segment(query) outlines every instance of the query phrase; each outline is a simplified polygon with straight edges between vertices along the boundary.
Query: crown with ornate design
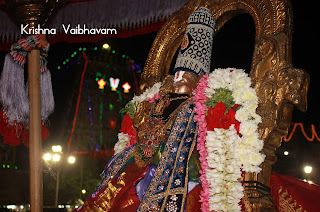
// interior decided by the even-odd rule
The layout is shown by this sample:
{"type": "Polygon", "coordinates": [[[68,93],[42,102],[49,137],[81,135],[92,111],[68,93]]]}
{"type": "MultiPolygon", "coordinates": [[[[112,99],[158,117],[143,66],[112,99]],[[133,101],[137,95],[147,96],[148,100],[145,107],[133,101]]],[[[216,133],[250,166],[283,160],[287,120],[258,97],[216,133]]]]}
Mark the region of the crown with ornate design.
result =
{"type": "Polygon", "coordinates": [[[200,7],[194,12],[189,16],[188,21],[188,26],[187,26],[179,54],[175,65],[174,72],[181,71],[189,71],[199,75],[202,73],[208,74],[210,71],[210,67],[212,48],[212,43],[215,24],[214,18],[210,13],[209,9],[204,7],[200,7]]]}

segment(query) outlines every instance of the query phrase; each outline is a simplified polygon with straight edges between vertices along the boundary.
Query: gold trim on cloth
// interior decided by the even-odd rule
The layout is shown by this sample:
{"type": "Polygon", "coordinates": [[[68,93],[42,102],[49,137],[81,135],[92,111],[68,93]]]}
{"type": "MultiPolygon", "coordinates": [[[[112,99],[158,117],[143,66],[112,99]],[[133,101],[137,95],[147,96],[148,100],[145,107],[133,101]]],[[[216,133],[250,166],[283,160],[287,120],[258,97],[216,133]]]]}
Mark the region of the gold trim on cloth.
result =
{"type": "Polygon", "coordinates": [[[112,206],[116,197],[121,190],[126,184],[125,185],[124,176],[127,174],[124,172],[120,174],[115,184],[112,184],[110,181],[107,185],[107,187],[104,192],[101,193],[94,202],[95,204],[100,206],[99,208],[103,209],[106,211],[110,209],[111,209],[112,206]],[[102,202],[102,203],[99,202],[103,201],[102,202]]]}
{"type": "MultiPolygon", "coordinates": [[[[182,191],[184,192],[178,192],[174,194],[181,193],[183,194],[183,198],[182,202],[181,211],[183,211],[185,203],[187,192],[188,186],[187,188],[188,182],[188,174],[186,174],[185,181],[185,185],[186,185],[182,191]]],[[[163,212],[166,206],[165,204],[167,201],[168,196],[171,195],[170,192],[172,189],[167,189],[163,203],[162,207],[161,208],[161,212],[163,212]]],[[[188,129],[191,121],[193,117],[194,112],[193,110],[192,115],[191,115],[182,140],[184,140],[188,129]]],[[[189,150],[188,158],[188,162],[189,162],[191,155],[195,146],[195,143],[197,142],[193,142],[193,143],[190,149],[192,150],[190,152],[189,150]]],[[[174,177],[174,173],[172,171],[168,185],[171,185],[172,182],[174,177]]],[[[178,153],[175,161],[173,170],[176,170],[177,163],[179,158],[178,157],[179,154],[178,153]]],[[[182,146],[183,142],[181,142],[179,148],[178,152],[180,152],[182,150],[182,146]]],[[[198,126],[197,127],[196,132],[193,139],[196,139],[197,136],[198,126]]],[[[186,169],[186,173],[188,173],[188,164],[187,162],[186,169]]]]}
{"type": "Polygon", "coordinates": [[[279,198],[279,206],[278,211],[281,212],[306,212],[308,211],[302,209],[304,208],[300,205],[298,205],[296,200],[293,200],[292,196],[289,194],[287,190],[284,190],[282,186],[281,186],[278,192],[279,198]]]}
{"type": "MultiPolygon", "coordinates": [[[[197,137],[197,129],[189,129],[189,126],[193,117],[194,111],[190,111],[191,114],[189,118],[184,117],[185,113],[188,113],[192,98],[188,99],[179,112],[175,121],[172,127],[172,131],[169,136],[166,142],[166,146],[162,154],[161,160],[159,162],[151,183],[148,188],[143,198],[140,203],[138,211],[147,211],[151,210],[160,211],[164,211],[167,207],[166,203],[169,196],[173,196],[175,195],[182,194],[183,198],[180,212],[184,210],[184,205],[187,193],[187,186],[173,189],[169,188],[173,180],[173,171],[171,174],[169,179],[168,188],[160,193],[154,194],[154,193],[162,175],[167,162],[169,159],[174,165],[173,170],[175,170],[178,158],[179,153],[186,150],[182,149],[182,144],[188,130],[194,130],[195,134],[193,140],[197,137]],[[177,151],[177,158],[169,158],[169,152],[171,148],[170,146],[172,142],[179,142],[179,148],[175,151],[177,151]],[[183,122],[187,124],[186,128],[183,129],[184,133],[180,142],[176,139],[179,130],[181,130],[180,126],[183,122]],[[164,198],[162,205],[157,205],[157,200],[161,199],[164,198]],[[153,202],[156,204],[149,204],[153,202]]],[[[193,142],[189,151],[188,158],[185,158],[189,161],[194,148],[196,142],[193,142]]],[[[188,182],[188,173],[185,177],[186,182],[188,182]]],[[[186,168],[189,167],[187,163],[186,168]]]]}
{"type": "Polygon", "coordinates": [[[135,148],[134,146],[127,150],[125,149],[123,154],[119,154],[111,163],[109,168],[107,170],[107,175],[104,177],[103,182],[99,187],[101,187],[98,189],[100,189],[108,184],[113,177],[117,175],[117,174],[131,157],[134,153],[135,148]]]}
{"type": "Polygon", "coordinates": [[[94,200],[90,200],[86,201],[84,205],[82,206],[81,211],[92,212],[96,212],[109,211],[113,205],[114,201],[118,194],[121,190],[126,184],[124,180],[126,173],[124,172],[119,175],[119,176],[116,182],[112,183],[110,180],[106,186],[107,186],[104,191],[99,194],[94,200]]]}

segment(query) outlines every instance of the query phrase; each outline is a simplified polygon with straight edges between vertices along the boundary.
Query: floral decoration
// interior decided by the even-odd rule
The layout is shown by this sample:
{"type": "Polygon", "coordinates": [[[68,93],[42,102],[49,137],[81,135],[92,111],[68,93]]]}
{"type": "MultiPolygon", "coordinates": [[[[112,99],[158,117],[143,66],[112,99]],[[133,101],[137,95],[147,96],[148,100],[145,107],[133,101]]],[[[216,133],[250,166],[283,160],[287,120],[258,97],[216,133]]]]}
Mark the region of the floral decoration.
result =
{"type": "Polygon", "coordinates": [[[247,74],[243,70],[227,68],[229,69],[217,69],[209,75],[202,77],[193,93],[197,114],[194,118],[198,121],[199,127],[197,148],[200,153],[201,170],[200,171],[203,188],[201,195],[202,211],[242,211],[239,203],[243,195],[243,189],[242,185],[239,181],[243,171],[248,172],[258,172],[262,169],[258,166],[263,162],[265,156],[260,153],[263,146],[263,141],[259,139],[258,130],[258,125],[261,121],[261,117],[255,112],[258,105],[258,100],[254,89],[250,87],[251,81],[247,74]]]}

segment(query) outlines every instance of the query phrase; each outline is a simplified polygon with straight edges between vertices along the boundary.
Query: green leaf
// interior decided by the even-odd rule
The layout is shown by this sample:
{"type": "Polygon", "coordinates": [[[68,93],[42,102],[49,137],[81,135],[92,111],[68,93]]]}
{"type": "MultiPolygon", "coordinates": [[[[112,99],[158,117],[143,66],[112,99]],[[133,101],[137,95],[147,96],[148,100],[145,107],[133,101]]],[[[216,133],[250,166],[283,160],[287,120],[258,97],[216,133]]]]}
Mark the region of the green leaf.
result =
{"type": "MultiPolygon", "coordinates": [[[[215,107],[217,103],[222,102],[225,104],[226,110],[225,114],[229,113],[228,112],[235,104],[234,100],[232,96],[232,91],[228,89],[224,88],[217,88],[219,89],[215,89],[215,94],[208,100],[204,102],[205,104],[208,108],[213,107],[215,107]]],[[[206,110],[206,114],[207,116],[207,112],[206,110]]]]}
{"type": "Polygon", "coordinates": [[[131,101],[130,102],[126,104],[127,105],[118,112],[122,113],[126,113],[131,117],[129,118],[133,119],[135,114],[138,103],[139,102],[135,102],[131,101]]]}

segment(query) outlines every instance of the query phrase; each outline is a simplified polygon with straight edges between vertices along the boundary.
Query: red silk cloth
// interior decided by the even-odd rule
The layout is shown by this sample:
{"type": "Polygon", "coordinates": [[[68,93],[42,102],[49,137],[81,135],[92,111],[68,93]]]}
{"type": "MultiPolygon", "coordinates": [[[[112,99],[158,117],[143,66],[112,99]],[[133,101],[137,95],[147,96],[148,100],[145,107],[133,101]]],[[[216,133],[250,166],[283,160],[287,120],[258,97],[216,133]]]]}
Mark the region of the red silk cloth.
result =
{"type": "Polygon", "coordinates": [[[315,212],[320,210],[320,205],[319,201],[320,193],[320,186],[306,182],[287,176],[273,173],[270,178],[270,182],[271,194],[274,198],[275,202],[275,207],[276,205],[278,211],[300,211],[315,212]]]}
{"type": "MultiPolygon", "coordinates": [[[[82,207],[74,211],[87,212],[98,212],[102,211],[117,212],[125,212],[136,211],[140,203],[138,197],[135,192],[135,185],[144,177],[148,167],[139,168],[134,162],[127,166],[123,172],[116,178],[111,179],[109,183],[95,194],[87,198],[86,201],[82,207]]],[[[200,193],[202,189],[200,185],[197,185],[193,190],[189,192],[187,197],[186,212],[200,212],[201,203],[199,202],[200,198],[200,193]]]]}
{"type": "Polygon", "coordinates": [[[110,211],[135,211],[139,205],[140,202],[134,192],[134,186],[137,181],[143,177],[146,171],[146,167],[142,168],[137,167],[135,163],[131,163],[119,176],[119,177],[111,179],[109,183],[105,187],[101,189],[95,194],[87,198],[85,204],[81,208],[75,211],[87,212],[110,211]]]}

